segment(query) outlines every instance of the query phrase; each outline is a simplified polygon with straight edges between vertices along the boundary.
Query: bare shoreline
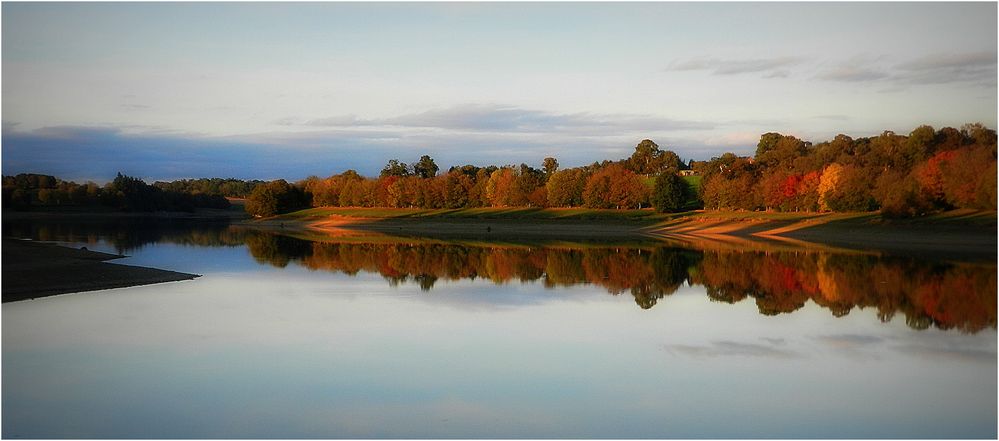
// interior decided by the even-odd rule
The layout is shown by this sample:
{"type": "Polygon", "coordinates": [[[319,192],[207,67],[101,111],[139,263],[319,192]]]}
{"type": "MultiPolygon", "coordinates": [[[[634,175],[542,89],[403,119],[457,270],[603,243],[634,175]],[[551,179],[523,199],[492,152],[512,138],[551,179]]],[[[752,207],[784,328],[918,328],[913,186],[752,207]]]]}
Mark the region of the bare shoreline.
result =
{"type": "Polygon", "coordinates": [[[2,302],[6,303],[63,294],[194,279],[196,275],[143,267],[115,264],[106,262],[123,256],[61,246],[53,244],[4,238],[2,242],[2,302]]]}

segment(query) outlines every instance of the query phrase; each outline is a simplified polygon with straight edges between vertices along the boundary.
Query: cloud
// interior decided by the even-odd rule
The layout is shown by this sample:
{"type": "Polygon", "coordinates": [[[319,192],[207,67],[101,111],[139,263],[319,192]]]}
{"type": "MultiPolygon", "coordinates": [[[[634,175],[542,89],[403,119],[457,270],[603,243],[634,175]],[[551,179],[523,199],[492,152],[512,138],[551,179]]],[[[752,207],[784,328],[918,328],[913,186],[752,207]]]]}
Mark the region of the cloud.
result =
{"type": "MultiPolygon", "coordinates": [[[[997,61],[996,52],[967,52],[963,53],[936,53],[892,64],[886,63],[883,57],[856,57],[820,71],[815,78],[829,81],[859,83],[868,82],[904,85],[953,84],[971,84],[981,86],[996,86],[997,61]]],[[[889,87],[886,91],[899,91],[898,87],[889,87]]]]}
{"type": "Polygon", "coordinates": [[[327,176],[353,168],[363,175],[375,176],[389,159],[399,159],[405,162],[415,161],[422,154],[430,154],[442,169],[462,164],[499,165],[527,163],[538,166],[545,156],[556,156],[564,167],[574,167],[606,159],[620,159],[628,156],[640,139],[647,137],[687,158],[690,153],[702,154],[693,143],[674,147],[662,133],[637,130],[633,133],[614,131],[603,133],[576,132],[470,131],[384,126],[308,128],[303,131],[280,131],[221,137],[166,131],[154,128],[56,126],[27,131],[5,121],[3,136],[3,174],[44,173],[79,182],[87,180],[107,181],[119,172],[149,180],[168,180],[204,177],[233,177],[243,179],[302,179],[310,175],[327,176]]]}
{"type": "Polygon", "coordinates": [[[996,85],[997,57],[995,52],[974,52],[970,53],[949,53],[933,54],[896,65],[899,72],[899,77],[907,82],[915,84],[937,84],[961,82],[966,82],[996,85]]]}
{"type": "Polygon", "coordinates": [[[778,71],[773,71],[763,76],[763,78],[768,78],[766,79],[775,78],[788,78],[790,75],[790,71],[786,70],[776,70],[778,71]]]}
{"type": "Polygon", "coordinates": [[[824,115],[818,115],[810,117],[813,119],[827,120],[836,121],[847,121],[851,119],[850,116],[841,114],[828,114],[824,115]]]}
{"type": "Polygon", "coordinates": [[[702,70],[709,71],[715,75],[733,75],[751,73],[765,73],[764,78],[786,78],[791,74],[787,68],[803,63],[804,59],[800,57],[790,56],[783,57],[723,60],[716,58],[703,58],[680,61],[675,61],[665,70],[670,71],[693,71],[702,70]]]}
{"type": "Polygon", "coordinates": [[[841,66],[826,71],[818,75],[818,78],[823,80],[843,82],[863,82],[874,81],[888,78],[889,74],[878,70],[859,66],[841,66]]]}
{"type": "Polygon", "coordinates": [[[767,340],[770,345],[729,341],[715,341],[703,346],[687,345],[667,345],[666,349],[671,352],[701,358],[711,358],[727,356],[776,358],[783,359],[801,358],[803,356],[797,352],[776,347],[785,345],[784,341],[774,340],[767,340]]]}
{"type": "Polygon", "coordinates": [[[386,118],[368,119],[359,118],[355,115],[346,115],[317,118],[284,118],[277,120],[275,124],[286,126],[335,127],[391,127],[436,129],[460,131],[537,133],[564,133],[571,132],[583,134],[610,133],[619,133],[623,131],[702,130],[712,129],[716,126],[709,122],[672,119],[650,115],[625,114],[559,113],[528,109],[498,104],[464,104],[386,118]]]}
{"type": "Polygon", "coordinates": [[[80,182],[85,180],[106,181],[119,172],[143,178],[149,181],[196,177],[233,177],[245,179],[303,178],[311,174],[327,175],[336,170],[380,167],[377,157],[371,157],[369,147],[353,138],[328,139],[323,148],[318,150],[309,146],[292,146],[232,139],[169,134],[127,134],[121,128],[60,126],[44,128],[26,132],[8,131],[3,132],[2,168],[5,175],[29,172],[51,174],[66,179],[80,182]]]}

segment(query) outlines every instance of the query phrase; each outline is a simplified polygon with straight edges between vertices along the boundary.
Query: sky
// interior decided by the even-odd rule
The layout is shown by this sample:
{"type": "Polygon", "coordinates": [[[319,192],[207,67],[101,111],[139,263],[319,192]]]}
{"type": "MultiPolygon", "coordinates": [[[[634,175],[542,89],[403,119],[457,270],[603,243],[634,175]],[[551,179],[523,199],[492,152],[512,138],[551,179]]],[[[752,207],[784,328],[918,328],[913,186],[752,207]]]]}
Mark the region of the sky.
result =
{"type": "Polygon", "coordinates": [[[453,165],[528,164],[539,168],[544,157],[556,156],[563,168],[626,157],[646,137],[687,159],[703,160],[728,152],[751,155],[762,133],[775,131],[818,143],[843,133],[856,137],[876,135],[887,129],[904,134],[925,123],[937,128],[979,121],[994,129],[997,124],[997,3],[138,3],[2,3],[2,174],[28,172],[52,174],[68,180],[106,182],[119,171],[149,181],[204,177],[299,180],[310,175],[327,176],[350,169],[374,177],[390,158],[410,163],[429,153],[443,170],[453,165]]]}

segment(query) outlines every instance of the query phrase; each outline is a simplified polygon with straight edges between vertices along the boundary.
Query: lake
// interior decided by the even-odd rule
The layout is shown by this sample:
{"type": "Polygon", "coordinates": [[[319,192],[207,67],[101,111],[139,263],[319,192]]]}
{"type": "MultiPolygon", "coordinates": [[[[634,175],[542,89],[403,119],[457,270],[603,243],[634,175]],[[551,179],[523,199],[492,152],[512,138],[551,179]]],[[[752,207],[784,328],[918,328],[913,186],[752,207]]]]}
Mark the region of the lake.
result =
{"type": "Polygon", "coordinates": [[[69,294],[2,305],[2,435],[6,438],[896,438],[993,438],[997,437],[996,262],[943,260],[785,244],[686,242],[644,239],[588,242],[497,240],[452,240],[372,234],[324,236],[308,233],[280,234],[226,224],[134,221],[4,223],[4,237],[26,237],[130,255],[112,262],[202,274],[192,281],[69,294]]]}

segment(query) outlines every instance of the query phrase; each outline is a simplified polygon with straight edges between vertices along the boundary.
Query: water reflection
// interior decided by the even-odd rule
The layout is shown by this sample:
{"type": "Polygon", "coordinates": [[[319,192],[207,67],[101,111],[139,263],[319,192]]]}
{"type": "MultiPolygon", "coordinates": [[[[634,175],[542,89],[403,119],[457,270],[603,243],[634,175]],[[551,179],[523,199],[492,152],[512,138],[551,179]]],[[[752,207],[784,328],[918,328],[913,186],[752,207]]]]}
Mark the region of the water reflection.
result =
{"type": "Polygon", "coordinates": [[[575,247],[477,246],[413,240],[407,243],[357,243],[313,242],[280,235],[258,234],[247,237],[247,246],[257,261],[283,267],[293,262],[310,269],[355,274],[362,271],[381,274],[391,284],[416,283],[428,292],[438,280],[487,279],[496,283],[538,281],[549,287],[589,284],[601,286],[614,295],[629,293],[643,310],[652,308],[685,284],[704,286],[710,299],[731,304],[752,298],[762,315],[796,312],[810,300],[840,317],[857,308],[875,308],[881,321],[888,321],[901,312],[910,328],[923,329],[933,327],[971,332],[996,327],[996,266],[966,263],[928,262],[906,257],[800,251],[786,252],[695,250],[649,244],[643,247],[575,247]]]}
{"type": "Polygon", "coordinates": [[[630,295],[641,309],[653,308],[685,285],[701,285],[712,302],[735,303],[750,299],[764,316],[795,312],[811,301],[840,318],[855,309],[874,308],[879,319],[887,323],[900,313],[908,326],[917,330],[933,327],[971,333],[996,326],[996,262],[977,263],[940,261],[866,253],[835,253],[819,250],[741,250],[715,246],[702,249],[673,246],[660,241],[612,244],[602,243],[504,243],[460,242],[380,235],[337,238],[296,233],[299,237],[218,223],[134,220],[112,223],[4,223],[4,235],[49,240],[81,242],[107,241],[119,252],[127,252],[151,243],[172,243],[202,246],[245,246],[258,263],[284,268],[291,264],[314,270],[354,275],[361,272],[380,274],[390,285],[413,284],[428,292],[441,280],[484,279],[500,285],[513,281],[542,283],[547,289],[584,284],[600,286],[613,295],[630,295]]]}
{"type": "Polygon", "coordinates": [[[658,240],[612,243],[519,242],[483,243],[365,235],[335,237],[302,231],[279,234],[236,226],[173,223],[139,232],[105,226],[41,225],[18,231],[45,240],[86,242],[96,249],[125,251],[133,256],[123,262],[206,274],[195,281],[137,287],[3,304],[3,436],[7,438],[504,438],[995,438],[996,418],[995,291],[995,263],[932,262],[897,256],[772,247],[683,246],[658,240]]]}
{"type": "Polygon", "coordinates": [[[112,217],[51,220],[3,220],[3,237],[30,238],[35,240],[94,244],[100,242],[105,242],[111,245],[114,251],[120,254],[129,254],[148,245],[158,243],[167,243],[198,246],[226,246],[231,247],[242,246],[245,241],[243,232],[232,228],[227,220],[179,219],[144,217],[112,217]]]}

